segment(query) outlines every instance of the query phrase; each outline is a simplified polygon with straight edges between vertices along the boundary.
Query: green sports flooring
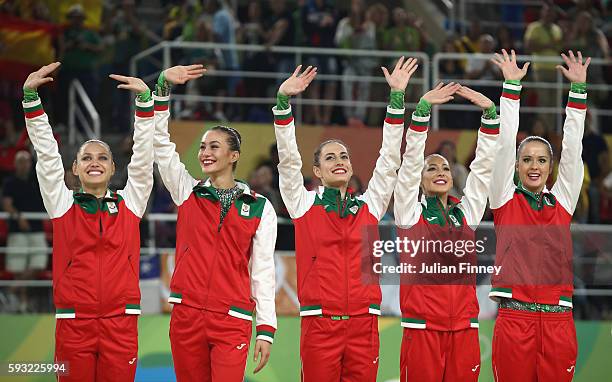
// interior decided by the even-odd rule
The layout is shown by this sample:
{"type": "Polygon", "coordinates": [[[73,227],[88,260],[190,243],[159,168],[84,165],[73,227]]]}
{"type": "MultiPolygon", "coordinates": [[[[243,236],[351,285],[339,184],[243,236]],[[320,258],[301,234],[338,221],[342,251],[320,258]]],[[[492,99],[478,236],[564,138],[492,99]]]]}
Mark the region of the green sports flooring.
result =
{"type": "MultiPolygon", "coordinates": [[[[0,361],[49,361],[53,359],[54,317],[50,315],[0,315],[0,361]]],[[[139,323],[139,353],[138,368],[136,380],[140,382],[167,382],[175,380],[173,370],[168,335],[169,315],[141,316],[139,323]]],[[[612,322],[576,321],[579,344],[579,356],[574,381],[579,382],[609,381],[612,374],[612,322]]],[[[251,354],[247,368],[247,381],[258,382],[282,382],[299,381],[299,317],[279,317],[279,326],[269,364],[257,375],[251,374],[254,367],[251,354]]],[[[399,381],[399,351],[402,331],[397,318],[381,318],[379,322],[381,341],[378,381],[399,381]]],[[[480,381],[487,382],[493,380],[490,362],[493,321],[480,321],[480,338],[482,362],[481,366],[480,381]]],[[[56,380],[52,375],[33,378],[23,377],[0,377],[0,381],[27,381],[38,382],[56,380]]]]}

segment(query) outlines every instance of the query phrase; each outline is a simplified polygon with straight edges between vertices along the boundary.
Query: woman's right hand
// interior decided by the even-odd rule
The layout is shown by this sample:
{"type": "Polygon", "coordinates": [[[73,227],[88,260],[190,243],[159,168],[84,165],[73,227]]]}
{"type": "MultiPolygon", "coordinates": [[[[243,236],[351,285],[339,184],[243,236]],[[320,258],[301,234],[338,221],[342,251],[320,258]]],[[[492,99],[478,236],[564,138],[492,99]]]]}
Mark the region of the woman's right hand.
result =
{"type": "Polygon", "coordinates": [[[421,98],[433,105],[442,104],[454,99],[453,95],[461,88],[461,85],[454,82],[444,85],[440,83],[433,89],[428,92],[421,98]]]}
{"type": "Polygon", "coordinates": [[[42,67],[38,70],[34,72],[29,75],[24,83],[23,87],[24,89],[37,90],[38,87],[49,82],[53,82],[53,78],[49,75],[54,72],[61,64],[60,62],[56,62],[49,64],[42,67]]]}
{"type": "Polygon", "coordinates": [[[317,67],[308,66],[304,72],[300,75],[300,71],[303,65],[299,65],[291,76],[280,85],[278,92],[283,95],[288,96],[294,96],[299,94],[303,92],[309,85],[316,76],[317,72],[317,67]]]}
{"type": "Polygon", "coordinates": [[[530,62],[525,63],[522,68],[519,68],[516,62],[516,55],[514,50],[511,50],[511,56],[509,56],[506,50],[502,49],[503,58],[499,53],[495,53],[495,57],[491,59],[491,62],[497,66],[502,72],[505,80],[520,80],[526,75],[530,62]]]}
{"type": "Polygon", "coordinates": [[[164,76],[167,81],[172,84],[184,84],[190,80],[199,78],[203,76],[207,70],[200,64],[191,65],[185,66],[180,65],[169,68],[164,71],[164,76]]]}

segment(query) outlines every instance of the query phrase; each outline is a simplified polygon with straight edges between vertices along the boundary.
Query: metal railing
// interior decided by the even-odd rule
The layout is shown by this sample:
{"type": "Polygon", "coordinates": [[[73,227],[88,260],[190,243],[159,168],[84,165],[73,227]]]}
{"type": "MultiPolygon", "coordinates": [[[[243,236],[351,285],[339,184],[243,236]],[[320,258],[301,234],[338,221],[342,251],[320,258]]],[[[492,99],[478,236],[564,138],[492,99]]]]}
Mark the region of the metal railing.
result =
{"type": "MultiPolygon", "coordinates": [[[[200,50],[229,50],[242,53],[247,52],[267,52],[275,54],[289,54],[294,57],[296,65],[304,62],[309,57],[329,56],[349,59],[366,57],[370,58],[394,60],[403,54],[418,59],[420,68],[411,80],[411,85],[420,85],[422,94],[429,90],[430,66],[430,59],[428,55],[422,52],[415,52],[405,53],[394,51],[340,49],[278,46],[268,47],[261,45],[222,44],[203,42],[164,41],[132,57],[130,64],[130,70],[131,76],[138,76],[146,82],[153,81],[163,69],[180,63],[172,61],[173,51],[181,50],[185,51],[200,50]],[[139,70],[139,65],[143,61],[158,69],[152,73],[144,73],[139,70]],[[160,53],[163,58],[161,62],[156,58],[160,53]]],[[[173,100],[181,102],[219,102],[239,104],[261,104],[272,105],[276,102],[275,98],[263,97],[247,97],[174,94],[173,100]]],[[[364,107],[384,107],[388,104],[384,101],[363,101],[308,99],[299,94],[292,102],[297,106],[296,120],[301,123],[303,105],[359,106],[364,107]]],[[[215,70],[207,71],[206,76],[213,77],[228,77],[279,80],[285,79],[290,73],[237,70],[215,70]]],[[[318,72],[317,81],[334,81],[380,83],[386,83],[384,76],[367,75],[363,76],[318,72]]],[[[415,107],[417,103],[406,103],[407,107],[415,107]]]]}
{"type": "MultiPolygon", "coordinates": [[[[523,87],[531,90],[548,89],[555,90],[555,105],[550,107],[540,106],[521,106],[521,113],[550,114],[555,116],[557,129],[560,131],[563,124],[565,106],[563,103],[563,99],[569,89],[570,85],[561,73],[557,71],[555,82],[527,81],[522,82],[523,87]]],[[[446,60],[461,61],[472,60],[485,61],[491,59],[494,55],[486,54],[452,53],[438,53],[433,56],[432,65],[432,83],[436,84],[440,82],[457,81],[464,85],[495,88],[500,90],[502,84],[500,80],[446,78],[441,74],[440,69],[442,62],[446,60]]],[[[446,104],[433,107],[432,130],[439,130],[439,110],[472,111],[476,110],[474,106],[463,104],[446,104]]],[[[532,63],[529,70],[533,72],[533,63],[563,64],[561,58],[557,56],[540,56],[518,55],[517,61],[524,62],[528,61],[532,63]]],[[[612,85],[606,84],[589,83],[588,87],[589,91],[612,91],[612,85]]],[[[589,111],[594,117],[601,116],[612,116],[612,110],[600,109],[589,105],[589,111]]],[[[593,58],[589,67],[612,65],[612,60],[593,58]]],[[[591,126],[597,130],[598,118],[593,118],[591,126]]],[[[492,101],[497,103],[496,99],[492,101]]]]}
{"type": "Polygon", "coordinates": [[[101,127],[100,117],[96,109],[87,93],[78,79],[74,79],[71,83],[69,89],[69,94],[68,141],[71,146],[88,139],[100,139],[101,127]],[[82,132],[80,128],[84,129],[82,132]]]}

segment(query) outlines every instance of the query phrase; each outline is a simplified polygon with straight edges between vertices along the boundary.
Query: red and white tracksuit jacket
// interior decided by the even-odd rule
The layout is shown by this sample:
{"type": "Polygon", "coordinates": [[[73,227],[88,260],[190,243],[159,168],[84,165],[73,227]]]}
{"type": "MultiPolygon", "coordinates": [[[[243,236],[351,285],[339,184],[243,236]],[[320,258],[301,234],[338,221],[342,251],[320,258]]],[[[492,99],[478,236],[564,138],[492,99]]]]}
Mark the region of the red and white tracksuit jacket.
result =
{"type": "MultiPolygon", "coordinates": [[[[394,212],[396,224],[399,228],[398,235],[406,236],[413,240],[442,238],[447,239],[454,238],[475,241],[475,230],[481,221],[487,202],[487,195],[495,156],[495,149],[500,119],[481,119],[481,127],[479,131],[475,158],[472,162],[464,191],[464,196],[459,200],[449,196],[446,211],[437,197],[423,197],[420,204],[418,198],[424,161],[424,154],[429,117],[414,116],[406,135],[406,149],[398,176],[394,199],[394,212]]],[[[400,305],[402,312],[401,326],[408,328],[453,331],[469,328],[478,328],[478,315],[479,311],[474,279],[474,284],[452,285],[441,280],[438,285],[426,285],[407,281],[400,286],[400,305]]],[[[415,258],[430,255],[426,253],[416,253],[415,258]]]]}
{"type": "MultiPolygon", "coordinates": [[[[570,92],[563,132],[562,150],[557,179],[550,192],[545,188],[539,198],[520,185],[515,186],[513,179],[516,154],[516,136],[518,130],[521,86],[504,83],[501,101],[501,129],[490,190],[490,203],[493,210],[497,241],[495,264],[502,266],[500,274],[492,278],[492,289],[489,295],[492,299],[509,298],[525,302],[572,307],[573,283],[571,221],[579,196],[584,175],[584,166],[581,158],[587,95],[570,92]]],[[[501,308],[495,324],[493,339],[492,364],[495,381],[571,381],[574,375],[577,352],[576,332],[571,311],[562,313],[532,312],[501,308]]]]}
{"type": "Polygon", "coordinates": [[[275,310],[275,277],[274,256],[277,228],[276,214],[270,202],[264,197],[250,190],[246,183],[236,182],[244,191],[235,201],[220,225],[221,204],[215,190],[209,183],[197,180],[190,175],[181,161],[168,132],[169,113],[168,108],[169,97],[159,97],[154,94],[156,119],[154,145],[155,157],[162,179],[178,208],[176,250],[176,264],[170,287],[171,291],[169,302],[213,312],[226,314],[241,319],[251,321],[254,309],[256,313],[257,338],[272,343],[277,324],[275,310]]]}
{"type": "Polygon", "coordinates": [[[28,134],[38,156],[36,170],[44,205],[51,219],[53,227],[53,292],[57,318],[91,318],[110,317],[125,314],[140,314],[139,266],[140,246],[139,223],[145,211],[153,182],[152,170],[153,150],[153,101],[146,103],[136,102],[133,154],[128,169],[128,180],[125,188],[116,192],[109,191],[101,201],[91,194],[69,191],[64,182],[64,166],[46,114],[40,100],[23,104],[28,134]]]}
{"type": "Polygon", "coordinates": [[[519,123],[520,94],[521,86],[504,83],[504,90],[500,101],[501,129],[498,147],[498,154],[493,171],[490,193],[490,200],[497,237],[496,265],[502,265],[501,273],[492,279],[492,289],[489,296],[494,299],[502,297],[523,301],[572,307],[573,283],[571,234],[569,228],[580,192],[584,175],[584,167],[581,156],[586,108],[586,94],[569,93],[569,97],[577,101],[568,104],[563,131],[562,151],[557,179],[550,192],[545,188],[539,200],[520,185],[516,186],[513,182],[516,153],[516,139],[519,123]]]}
{"type": "Polygon", "coordinates": [[[295,136],[295,128],[291,108],[282,111],[274,107],[275,129],[280,162],[278,166],[281,195],[295,226],[295,243],[298,283],[298,294],[301,316],[324,315],[358,315],[369,314],[380,315],[381,292],[378,284],[366,285],[362,283],[362,259],[364,227],[376,227],[386,211],[397,177],[396,172],[400,164],[400,151],[403,129],[403,109],[387,108],[387,116],[383,129],[383,144],[366,192],[361,196],[348,195],[342,200],[339,190],[320,186],[316,191],[306,191],[302,174],[302,163],[295,136]]]}

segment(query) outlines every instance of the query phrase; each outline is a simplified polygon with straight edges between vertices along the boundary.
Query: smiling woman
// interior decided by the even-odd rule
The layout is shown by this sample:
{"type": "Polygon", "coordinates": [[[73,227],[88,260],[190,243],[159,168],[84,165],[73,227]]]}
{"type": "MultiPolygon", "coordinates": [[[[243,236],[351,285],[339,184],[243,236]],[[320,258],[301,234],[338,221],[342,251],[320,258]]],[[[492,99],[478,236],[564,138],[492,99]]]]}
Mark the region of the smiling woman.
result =
{"type": "Polygon", "coordinates": [[[144,213],[153,182],[152,172],[154,123],[152,110],[153,102],[149,89],[141,79],[116,75],[110,77],[122,83],[117,87],[137,92],[133,153],[128,169],[128,180],[125,188],[116,192],[107,189],[115,168],[110,147],[98,139],[86,141],[80,148],[72,167],[81,184],[81,189],[73,192],[64,184],[64,170],[57,143],[37,92],[38,87],[54,79],[50,76],[61,64],[56,62],[31,73],[24,84],[24,108],[27,131],[38,156],[36,170],[44,204],[53,224],[53,298],[56,310],[55,362],[69,364],[70,372],[58,379],[65,381],[134,381],[138,348],[137,318],[140,313],[139,266],[140,243],[139,222],[144,213]]]}
{"type": "Polygon", "coordinates": [[[335,139],[322,142],[314,153],[313,172],[321,180],[322,186],[312,191],[306,190],[301,170],[302,163],[295,135],[295,128],[289,98],[304,92],[317,74],[317,68],[309,67],[301,74],[301,66],[279,87],[277,105],[273,108],[275,131],[279,155],[279,182],[281,195],[294,224],[296,235],[295,242],[301,322],[302,327],[300,345],[303,382],[351,380],[367,382],[376,380],[379,350],[378,319],[380,313],[381,293],[379,285],[365,285],[360,276],[362,250],[364,246],[362,236],[367,226],[375,227],[387,209],[400,164],[400,147],[404,124],[404,92],[411,76],[417,69],[416,60],[401,57],[391,74],[386,68],[381,68],[391,89],[391,100],[383,128],[383,143],[372,177],[364,194],[358,196],[348,186],[353,173],[349,149],[342,141],[335,139]]]}

